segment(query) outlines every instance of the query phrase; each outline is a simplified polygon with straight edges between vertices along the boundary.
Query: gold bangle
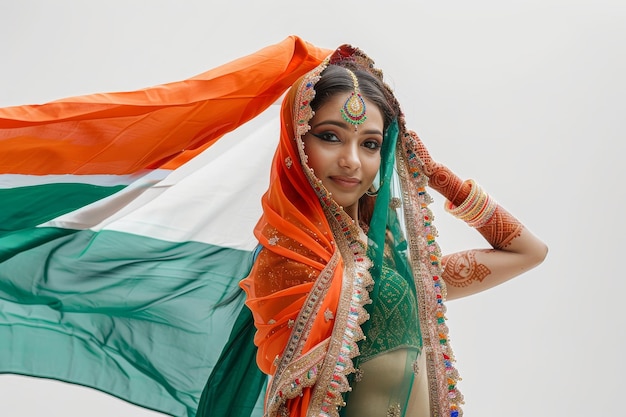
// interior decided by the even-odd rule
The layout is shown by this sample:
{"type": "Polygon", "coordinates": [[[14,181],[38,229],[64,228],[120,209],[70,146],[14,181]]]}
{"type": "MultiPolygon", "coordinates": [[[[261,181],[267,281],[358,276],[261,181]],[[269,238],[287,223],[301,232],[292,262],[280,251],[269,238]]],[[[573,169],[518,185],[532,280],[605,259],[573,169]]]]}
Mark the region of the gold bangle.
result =
{"type": "Polygon", "coordinates": [[[497,202],[492,198],[490,197],[488,202],[485,206],[483,210],[473,219],[468,223],[471,227],[476,228],[480,228],[486,225],[492,218],[498,206],[497,202]]]}
{"type": "Polygon", "coordinates": [[[465,182],[470,185],[470,192],[465,200],[459,206],[455,206],[448,199],[444,205],[445,210],[459,219],[465,221],[470,227],[479,228],[485,225],[492,217],[497,207],[497,202],[482,189],[475,181],[470,179],[465,182]]]}
{"type": "Polygon", "coordinates": [[[469,184],[470,188],[470,192],[466,198],[462,203],[455,207],[451,201],[447,200],[444,207],[448,212],[456,217],[462,216],[466,213],[469,208],[471,208],[480,191],[482,191],[478,185],[475,181],[470,179],[464,182],[464,184],[469,184]]]}

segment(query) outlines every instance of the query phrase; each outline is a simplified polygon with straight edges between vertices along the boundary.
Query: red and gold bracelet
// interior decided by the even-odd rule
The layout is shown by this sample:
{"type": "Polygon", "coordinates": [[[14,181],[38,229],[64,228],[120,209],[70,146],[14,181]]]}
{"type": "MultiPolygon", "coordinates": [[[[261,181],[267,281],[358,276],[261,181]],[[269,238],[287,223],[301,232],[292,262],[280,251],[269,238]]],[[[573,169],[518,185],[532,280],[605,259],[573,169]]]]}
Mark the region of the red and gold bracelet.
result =
{"type": "Polygon", "coordinates": [[[444,206],[447,211],[456,217],[464,221],[470,226],[476,228],[480,228],[490,221],[498,205],[496,201],[479,186],[475,181],[470,179],[463,183],[470,185],[470,192],[466,199],[457,207],[447,199],[444,206]]]}

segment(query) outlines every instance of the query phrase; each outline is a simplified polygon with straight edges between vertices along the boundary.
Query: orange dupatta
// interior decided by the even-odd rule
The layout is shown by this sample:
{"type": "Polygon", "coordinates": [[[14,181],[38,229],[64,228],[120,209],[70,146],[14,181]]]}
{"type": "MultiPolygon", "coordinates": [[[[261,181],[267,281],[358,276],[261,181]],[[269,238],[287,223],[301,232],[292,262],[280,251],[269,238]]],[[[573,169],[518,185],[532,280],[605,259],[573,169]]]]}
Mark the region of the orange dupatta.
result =
{"type": "MultiPolygon", "coordinates": [[[[266,398],[266,416],[280,415],[303,416],[316,410],[333,414],[342,402],[342,394],[350,388],[345,375],[354,371],[351,359],[358,354],[357,343],[363,336],[360,326],[368,315],[362,307],[370,300],[365,287],[372,283],[368,270],[372,263],[365,255],[365,248],[358,238],[358,230],[349,216],[328,196],[327,192],[306,165],[301,136],[309,130],[308,121],[313,115],[309,104],[314,96],[313,86],[322,71],[334,57],[329,57],[325,62],[295,83],[283,102],[281,117],[281,133],[279,145],[273,160],[269,189],[262,199],[264,213],[255,230],[255,235],[263,247],[249,276],[240,284],[247,294],[247,305],[252,311],[257,329],[254,342],[258,347],[257,363],[262,371],[273,376],[266,398]],[[339,234],[346,238],[336,239],[339,234]]],[[[346,53],[346,48],[339,48],[333,56],[346,53]]]]}

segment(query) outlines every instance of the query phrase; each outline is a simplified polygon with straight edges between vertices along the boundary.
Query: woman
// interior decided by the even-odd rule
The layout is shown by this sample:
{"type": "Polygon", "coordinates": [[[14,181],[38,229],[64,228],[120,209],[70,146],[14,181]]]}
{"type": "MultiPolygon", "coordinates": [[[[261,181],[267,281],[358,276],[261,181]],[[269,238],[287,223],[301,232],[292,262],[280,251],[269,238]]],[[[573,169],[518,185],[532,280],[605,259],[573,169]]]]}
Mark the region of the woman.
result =
{"type": "Polygon", "coordinates": [[[443,300],[469,295],[497,285],[543,262],[547,247],[501,207],[473,181],[463,181],[444,166],[434,162],[416,134],[407,130],[398,104],[373,62],[359,50],[344,45],[324,62],[295,83],[283,102],[280,142],[273,161],[269,189],[263,198],[264,213],[254,233],[262,245],[250,274],[242,283],[257,331],[253,342],[258,346],[257,363],[270,380],[265,401],[265,416],[339,415],[352,416],[458,416],[463,398],[455,386],[459,376],[453,366],[454,358],[447,339],[443,300]],[[435,241],[437,233],[431,221],[427,184],[447,198],[447,210],[477,229],[493,247],[489,250],[471,250],[442,257],[435,241]]]}

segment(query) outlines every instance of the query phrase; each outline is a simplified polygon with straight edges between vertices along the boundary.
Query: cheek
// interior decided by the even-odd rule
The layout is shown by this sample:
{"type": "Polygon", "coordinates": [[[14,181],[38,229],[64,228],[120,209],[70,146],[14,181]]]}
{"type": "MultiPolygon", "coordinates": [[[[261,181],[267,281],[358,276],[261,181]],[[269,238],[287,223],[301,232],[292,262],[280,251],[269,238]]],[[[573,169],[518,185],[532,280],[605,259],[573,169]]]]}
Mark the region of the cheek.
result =
{"type": "Polygon", "coordinates": [[[363,161],[364,172],[367,177],[368,182],[373,182],[379,170],[380,166],[380,160],[381,162],[380,153],[376,156],[371,156],[363,161]]]}
{"type": "Polygon", "coordinates": [[[307,165],[311,168],[316,172],[320,169],[319,162],[323,160],[323,159],[319,154],[319,152],[313,147],[306,147],[305,145],[305,153],[307,156],[307,165]]]}
{"type": "Polygon", "coordinates": [[[304,152],[306,156],[306,162],[311,168],[311,164],[317,159],[312,145],[311,145],[309,139],[308,141],[306,137],[303,139],[304,151],[304,152]]]}

